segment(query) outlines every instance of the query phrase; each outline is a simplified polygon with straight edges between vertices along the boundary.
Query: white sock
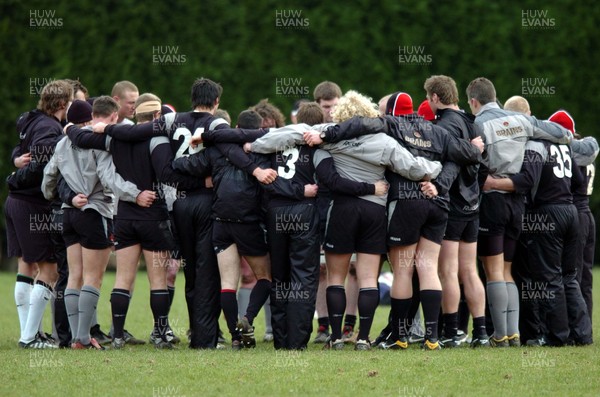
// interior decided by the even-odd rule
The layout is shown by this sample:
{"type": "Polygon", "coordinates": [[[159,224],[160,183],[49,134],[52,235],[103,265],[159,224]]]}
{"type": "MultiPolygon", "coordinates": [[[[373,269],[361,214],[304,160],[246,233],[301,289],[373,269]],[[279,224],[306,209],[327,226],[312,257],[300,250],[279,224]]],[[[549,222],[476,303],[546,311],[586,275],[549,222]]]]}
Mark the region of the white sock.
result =
{"type": "Polygon", "coordinates": [[[32,291],[33,285],[29,283],[21,281],[17,281],[15,285],[15,301],[17,309],[20,325],[20,335],[23,336],[26,324],[29,311],[31,291],[32,291]]]}
{"type": "Polygon", "coordinates": [[[21,336],[21,342],[28,343],[34,340],[39,330],[41,320],[46,307],[52,296],[52,291],[42,284],[36,283],[31,291],[30,306],[26,325],[24,331],[21,336]]]}

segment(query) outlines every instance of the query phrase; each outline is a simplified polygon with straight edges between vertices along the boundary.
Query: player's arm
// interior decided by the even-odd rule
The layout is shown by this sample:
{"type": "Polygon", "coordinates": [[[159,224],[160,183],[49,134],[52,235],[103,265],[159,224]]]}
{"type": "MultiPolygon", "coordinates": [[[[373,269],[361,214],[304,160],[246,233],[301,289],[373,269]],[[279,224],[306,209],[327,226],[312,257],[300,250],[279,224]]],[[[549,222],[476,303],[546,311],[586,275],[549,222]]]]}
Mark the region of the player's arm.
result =
{"type": "Polygon", "coordinates": [[[305,124],[296,124],[283,127],[276,129],[270,131],[262,137],[258,139],[251,144],[251,152],[266,154],[282,151],[286,148],[305,144],[303,133],[311,127],[305,124]]]}
{"type": "Polygon", "coordinates": [[[73,206],[73,200],[78,194],[71,189],[62,175],[59,175],[57,187],[58,196],[60,201],[70,206],[73,206]]]}
{"type": "Polygon", "coordinates": [[[520,172],[509,177],[503,178],[496,178],[488,176],[482,190],[487,191],[494,190],[498,191],[515,192],[521,194],[528,194],[534,187],[538,185],[547,153],[546,149],[542,143],[531,141],[527,143],[524,158],[520,172]]]}
{"type": "Polygon", "coordinates": [[[141,192],[134,183],[124,180],[116,171],[111,155],[105,151],[95,152],[97,170],[97,174],[103,186],[115,193],[119,200],[127,201],[135,203],[138,196],[141,192]]]}
{"type": "Polygon", "coordinates": [[[437,189],[438,195],[442,196],[446,194],[450,189],[456,178],[460,172],[461,168],[459,165],[451,161],[447,161],[443,163],[442,170],[438,176],[432,182],[437,189]]]}
{"type": "Polygon", "coordinates": [[[386,142],[385,147],[382,153],[380,164],[386,166],[392,171],[406,178],[414,181],[429,180],[434,179],[438,176],[442,169],[442,164],[437,161],[430,161],[422,157],[416,157],[405,148],[400,145],[395,139],[389,138],[386,142]]]}
{"type": "Polygon", "coordinates": [[[572,140],[572,136],[569,130],[566,129],[560,125],[551,121],[539,120],[533,116],[522,115],[520,116],[525,117],[532,127],[532,139],[541,139],[560,144],[569,144],[572,140]]]}
{"type": "Polygon", "coordinates": [[[453,135],[440,127],[433,125],[433,133],[444,140],[446,151],[446,159],[459,165],[460,166],[477,164],[481,162],[482,158],[482,154],[484,146],[481,138],[475,138],[474,141],[476,144],[468,140],[457,138],[453,135]]]}
{"type": "Polygon", "coordinates": [[[51,201],[55,198],[58,181],[60,174],[58,167],[58,162],[54,154],[44,168],[43,172],[43,176],[41,184],[41,189],[44,196],[47,200],[51,201]]]}
{"type": "Polygon", "coordinates": [[[372,118],[358,117],[354,117],[339,124],[331,126],[321,133],[319,135],[323,142],[329,143],[333,143],[358,137],[363,135],[374,134],[382,132],[388,134],[390,131],[388,123],[386,119],[382,117],[372,118]]]}
{"type": "Polygon", "coordinates": [[[245,171],[249,174],[257,178],[260,183],[272,183],[277,177],[276,171],[270,168],[270,164],[268,161],[259,166],[258,162],[254,161],[252,157],[243,151],[242,147],[237,144],[230,144],[222,143],[216,145],[217,149],[235,166],[245,171]]]}
{"type": "Polygon", "coordinates": [[[376,194],[376,185],[370,183],[354,181],[343,177],[337,172],[333,159],[329,153],[319,149],[315,151],[313,159],[318,180],[333,192],[346,195],[358,196],[371,195],[376,194]]]}
{"type": "Polygon", "coordinates": [[[120,141],[133,142],[139,142],[149,140],[155,137],[163,136],[167,137],[168,133],[163,119],[159,118],[151,122],[133,125],[107,125],[104,129],[104,133],[120,141]]]}
{"type": "Polygon", "coordinates": [[[110,142],[111,138],[105,134],[95,134],[91,131],[82,129],[74,125],[67,125],[66,130],[67,135],[74,145],[81,148],[86,149],[94,149],[108,151],[110,146],[110,142]]]}
{"type": "Polygon", "coordinates": [[[571,143],[571,148],[572,156],[573,160],[576,160],[579,166],[586,166],[592,164],[596,158],[599,152],[599,148],[597,140],[593,137],[586,137],[580,140],[573,140],[571,143]]]}
{"type": "Polygon", "coordinates": [[[182,174],[176,171],[172,166],[173,158],[172,150],[166,137],[155,137],[150,142],[150,149],[152,164],[159,182],[172,184],[176,186],[178,190],[193,190],[204,186],[204,179],[182,174]]]}
{"type": "Polygon", "coordinates": [[[198,138],[192,138],[192,143],[198,144],[202,142],[211,143],[235,143],[242,144],[248,142],[252,142],[268,133],[268,129],[261,129],[221,128],[213,130],[203,131],[198,138]]]}

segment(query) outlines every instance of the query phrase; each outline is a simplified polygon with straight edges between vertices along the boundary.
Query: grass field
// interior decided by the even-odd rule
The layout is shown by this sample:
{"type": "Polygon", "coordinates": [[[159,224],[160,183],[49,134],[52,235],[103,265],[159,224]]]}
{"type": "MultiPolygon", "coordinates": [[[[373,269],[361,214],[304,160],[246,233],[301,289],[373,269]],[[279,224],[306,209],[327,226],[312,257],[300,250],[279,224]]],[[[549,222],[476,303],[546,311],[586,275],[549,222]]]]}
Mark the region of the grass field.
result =
{"type": "MultiPolygon", "coordinates": [[[[600,346],[557,348],[523,348],[474,350],[465,348],[425,353],[413,345],[408,351],[380,351],[354,352],[349,345],[344,351],[321,351],[321,345],[311,345],[306,352],[275,352],[271,344],[260,342],[255,350],[236,352],[230,350],[206,351],[193,351],[182,345],[175,351],[157,351],[149,345],[128,347],[119,351],[76,351],[64,350],[42,351],[22,350],[17,347],[18,322],[13,293],[15,274],[0,272],[0,396],[188,396],[270,396],[287,395],[310,396],[495,396],[600,396],[600,346]]],[[[147,277],[142,271],[138,277],[135,293],[130,306],[126,328],[136,336],[147,338],[152,326],[147,277]]],[[[183,274],[179,275],[175,300],[171,313],[171,324],[176,334],[185,337],[187,318],[183,293],[183,274]]],[[[106,331],[110,324],[109,294],[114,282],[114,273],[108,273],[103,286],[98,319],[106,331]]],[[[595,336],[600,335],[598,324],[600,317],[600,268],[595,268],[595,336]]],[[[379,307],[373,328],[372,337],[383,327],[389,307],[379,307]]],[[[257,328],[257,339],[262,340],[264,321],[261,317],[255,321],[257,328]]],[[[46,331],[50,330],[49,310],[44,319],[46,331]]]]}

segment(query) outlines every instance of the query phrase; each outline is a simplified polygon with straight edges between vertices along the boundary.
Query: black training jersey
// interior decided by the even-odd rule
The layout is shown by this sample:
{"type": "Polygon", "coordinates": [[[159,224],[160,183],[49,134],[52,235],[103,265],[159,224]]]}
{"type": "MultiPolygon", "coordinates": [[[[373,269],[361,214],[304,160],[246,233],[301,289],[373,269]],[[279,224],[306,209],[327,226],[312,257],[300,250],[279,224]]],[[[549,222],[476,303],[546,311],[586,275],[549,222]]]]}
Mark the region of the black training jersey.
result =
{"type": "Polygon", "coordinates": [[[10,197],[41,203],[47,204],[41,190],[41,183],[43,176],[43,169],[53,155],[56,144],[62,137],[62,126],[56,118],[47,115],[39,110],[34,110],[21,115],[17,122],[17,131],[19,135],[20,143],[13,149],[11,160],[26,153],[31,153],[31,162],[26,166],[18,170],[7,179],[10,197]]]}
{"type": "MultiPolygon", "coordinates": [[[[480,191],[478,178],[479,168],[479,164],[462,166],[456,178],[449,191],[449,218],[461,220],[471,220],[476,218],[479,210],[479,195],[480,191]]],[[[470,141],[480,135],[477,131],[479,127],[474,122],[475,116],[462,111],[446,108],[448,109],[438,109],[437,114],[438,118],[437,125],[445,129],[456,138],[470,141]]]]}
{"type": "Polygon", "coordinates": [[[583,209],[581,210],[589,209],[589,197],[593,190],[593,182],[595,171],[595,164],[591,164],[587,166],[580,166],[579,169],[583,179],[582,183],[579,185],[574,187],[573,193],[573,197],[574,203],[578,209],[583,209]]]}
{"type": "Polygon", "coordinates": [[[533,208],[550,204],[569,204],[573,203],[572,189],[583,183],[581,174],[572,157],[569,145],[560,145],[545,141],[529,141],[526,146],[525,155],[521,172],[511,177],[518,193],[527,193],[527,189],[530,188],[530,196],[528,200],[528,207],[533,208]]]}

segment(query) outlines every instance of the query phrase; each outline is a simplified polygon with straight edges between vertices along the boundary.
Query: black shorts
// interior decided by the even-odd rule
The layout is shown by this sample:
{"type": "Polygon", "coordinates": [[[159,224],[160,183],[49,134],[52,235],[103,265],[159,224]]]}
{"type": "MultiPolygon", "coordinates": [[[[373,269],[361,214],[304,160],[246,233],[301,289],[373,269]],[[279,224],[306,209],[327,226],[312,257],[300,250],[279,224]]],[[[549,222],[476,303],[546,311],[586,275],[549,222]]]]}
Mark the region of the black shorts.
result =
{"type": "Polygon", "coordinates": [[[328,215],[325,241],[323,247],[324,251],[333,253],[344,254],[353,253],[382,254],[387,252],[385,241],[386,226],[385,207],[367,200],[352,197],[341,199],[334,199],[328,215]]]}
{"type": "Polygon", "coordinates": [[[123,219],[116,219],[114,223],[115,245],[115,249],[117,250],[140,244],[143,250],[158,252],[159,251],[174,251],[174,246],[173,237],[169,220],[150,220],[146,221],[123,219]]]}
{"type": "Polygon", "coordinates": [[[387,242],[389,246],[405,246],[417,243],[421,237],[423,237],[438,244],[442,243],[448,217],[448,212],[436,204],[431,200],[395,200],[388,204],[388,235],[387,242]]]}
{"type": "Polygon", "coordinates": [[[522,220],[525,206],[523,196],[515,194],[506,194],[495,192],[482,194],[480,206],[479,229],[479,234],[489,236],[504,236],[517,241],[522,229],[522,220]]]}
{"type": "Polygon", "coordinates": [[[213,245],[216,255],[225,250],[233,244],[236,244],[239,255],[246,256],[265,256],[268,252],[268,248],[266,240],[266,230],[258,223],[246,223],[224,222],[215,220],[213,223],[212,238],[213,245]]]}
{"type": "Polygon", "coordinates": [[[62,223],[58,222],[51,209],[50,204],[39,204],[14,198],[9,196],[6,201],[4,209],[6,222],[7,244],[7,253],[9,257],[22,257],[23,261],[28,263],[43,262],[56,262],[54,251],[54,246],[51,239],[53,233],[60,234],[62,231],[62,223]]]}
{"type": "Polygon", "coordinates": [[[95,250],[100,250],[114,246],[113,224],[112,219],[106,218],[93,209],[87,209],[83,211],[73,208],[65,208],[63,218],[63,230],[62,234],[66,247],[79,243],[83,248],[95,250]]]}
{"type": "Polygon", "coordinates": [[[181,250],[181,247],[179,234],[177,228],[175,224],[174,216],[172,211],[170,211],[169,214],[171,229],[171,230],[173,237],[174,248],[172,254],[171,258],[179,260],[183,258],[181,250]]]}
{"type": "Polygon", "coordinates": [[[453,219],[448,219],[445,234],[443,238],[444,240],[455,241],[460,241],[468,243],[472,243],[477,242],[479,223],[479,219],[478,218],[468,221],[464,221],[453,219]]]}

